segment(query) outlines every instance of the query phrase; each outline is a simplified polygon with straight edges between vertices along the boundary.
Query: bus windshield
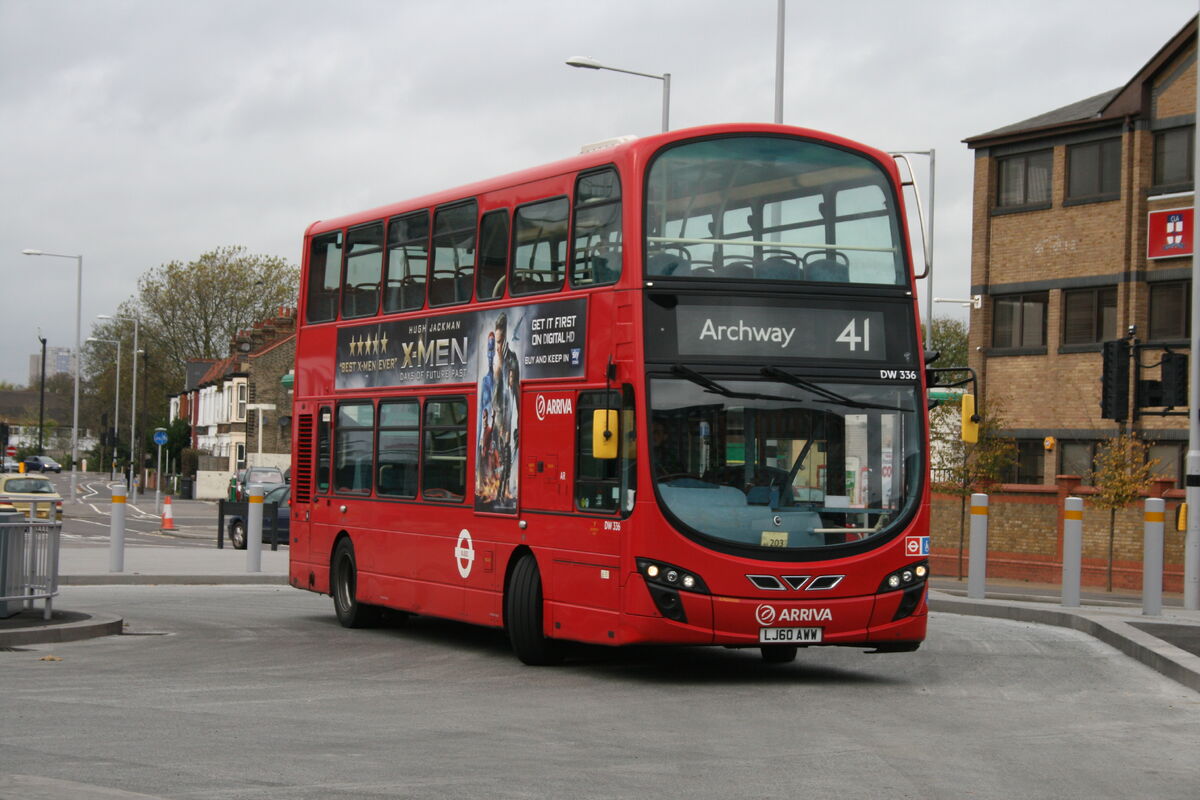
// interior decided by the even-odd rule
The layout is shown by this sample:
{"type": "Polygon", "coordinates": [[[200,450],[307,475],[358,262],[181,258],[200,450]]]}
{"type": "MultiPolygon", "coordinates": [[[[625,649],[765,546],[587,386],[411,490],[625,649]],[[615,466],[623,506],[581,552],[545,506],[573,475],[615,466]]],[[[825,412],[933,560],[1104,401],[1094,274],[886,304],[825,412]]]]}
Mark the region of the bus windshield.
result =
{"type": "Polygon", "coordinates": [[[756,380],[716,379],[682,367],[670,378],[654,379],[651,384],[653,459],[658,497],[687,533],[736,545],[792,551],[841,545],[879,536],[907,518],[918,499],[922,471],[920,397],[915,385],[820,380],[793,377],[756,380]]]}
{"type": "Polygon", "coordinates": [[[646,275],[685,278],[904,285],[908,280],[894,193],[884,170],[871,159],[834,146],[793,138],[747,135],[688,142],[663,151],[648,172],[645,253],[646,275]]]}

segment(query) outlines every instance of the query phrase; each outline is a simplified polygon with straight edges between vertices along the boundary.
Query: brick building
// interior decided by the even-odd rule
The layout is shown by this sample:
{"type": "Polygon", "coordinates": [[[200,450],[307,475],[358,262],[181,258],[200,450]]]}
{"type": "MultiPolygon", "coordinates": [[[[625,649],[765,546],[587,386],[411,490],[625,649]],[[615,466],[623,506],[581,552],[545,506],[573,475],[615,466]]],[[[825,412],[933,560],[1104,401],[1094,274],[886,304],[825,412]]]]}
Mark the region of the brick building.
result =
{"type": "MultiPolygon", "coordinates": [[[[1124,337],[1132,326],[1141,345],[1142,379],[1157,381],[1162,353],[1188,351],[1192,260],[1190,219],[1193,202],[1197,22],[1193,19],[1164,45],[1126,85],[1023,121],[964,140],[975,156],[971,292],[983,296],[982,307],[971,312],[970,363],[978,371],[983,404],[1001,400],[1009,434],[1019,442],[1019,462],[1013,482],[1052,484],[1059,473],[1089,476],[1097,443],[1119,432],[1119,423],[1101,417],[1102,342],[1124,337]]],[[[1181,481],[1187,438],[1187,416],[1154,416],[1166,408],[1152,400],[1138,413],[1131,391],[1129,424],[1151,442],[1161,475],[1181,481]]]]}
{"type": "Polygon", "coordinates": [[[275,318],[257,323],[250,329],[239,331],[230,344],[230,355],[220,360],[197,360],[188,363],[187,384],[183,392],[170,398],[171,419],[185,418],[192,427],[192,445],[208,457],[202,458],[201,471],[221,474],[212,476],[213,489],[207,486],[198,489],[198,496],[220,496],[230,474],[246,466],[265,465],[285,467],[290,463],[291,392],[289,383],[295,352],[295,309],[281,309],[275,318]]]}

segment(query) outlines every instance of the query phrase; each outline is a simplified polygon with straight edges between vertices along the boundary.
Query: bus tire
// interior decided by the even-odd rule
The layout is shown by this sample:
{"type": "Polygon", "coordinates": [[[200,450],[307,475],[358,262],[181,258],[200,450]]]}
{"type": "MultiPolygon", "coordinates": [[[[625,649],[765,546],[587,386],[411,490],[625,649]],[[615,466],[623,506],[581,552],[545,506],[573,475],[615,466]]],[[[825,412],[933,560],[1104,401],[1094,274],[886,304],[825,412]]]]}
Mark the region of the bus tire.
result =
{"type": "Polygon", "coordinates": [[[247,545],[247,539],[245,522],[241,520],[233,520],[229,526],[229,537],[231,545],[234,549],[246,549],[247,545]]]}
{"type": "Polygon", "coordinates": [[[544,604],[541,580],[536,560],[532,554],[526,553],[519,558],[512,570],[505,596],[505,613],[509,639],[514,652],[524,664],[532,666],[550,665],[560,660],[557,644],[545,637],[543,632],[544,604]]]}
{"type": "Polygon", "coordinates": [[[368,627],[375,624],[380,617],[378,608],[359,602],[356,597],[357,573],[356,559],[353,544],[349,538],[342,538],[335,549],[331,564],[330,575],[330,589],[338,620],[343,627],[352,628],[368,627]]]}
{"type": "Polygon", "coordinates": [[[797,646],[791,645],[769,645],[760,647],[763,661],[767,663],[776,664],[789,663],[793,662],[796,658],[798,650],[797,646]]]}

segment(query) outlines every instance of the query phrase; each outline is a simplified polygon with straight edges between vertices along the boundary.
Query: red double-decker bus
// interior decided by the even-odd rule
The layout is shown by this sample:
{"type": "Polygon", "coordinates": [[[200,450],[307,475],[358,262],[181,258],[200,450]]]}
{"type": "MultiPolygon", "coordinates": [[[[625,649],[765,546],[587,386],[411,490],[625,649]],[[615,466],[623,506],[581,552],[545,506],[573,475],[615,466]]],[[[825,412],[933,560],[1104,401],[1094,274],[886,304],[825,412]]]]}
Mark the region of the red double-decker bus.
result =
{"type": "Polygon", "coordinates": [[[802,128],[751,124],[708,126],[613,142],[559,163],[311,225],[306,233],[295,376],[290,582],[296,587],[331,595],[343,626],[371,624],[384,608],[505,628],[520,660],[537,665],[557,659],[560,640],[609,645],[668,643],[759,647],[768,661],[790,661],[802,645],[846,645],[890,652],[916,649],[925,637],[929,503],[924,368],[899,172],[889,155],[847,140],[802,128]]]}

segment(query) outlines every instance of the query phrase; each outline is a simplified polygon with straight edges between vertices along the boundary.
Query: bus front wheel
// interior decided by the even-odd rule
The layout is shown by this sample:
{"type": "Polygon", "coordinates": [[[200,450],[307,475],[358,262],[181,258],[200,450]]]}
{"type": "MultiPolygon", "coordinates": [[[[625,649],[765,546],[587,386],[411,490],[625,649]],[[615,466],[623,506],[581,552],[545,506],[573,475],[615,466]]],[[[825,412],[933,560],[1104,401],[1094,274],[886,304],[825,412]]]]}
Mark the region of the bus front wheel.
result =
{"type": "Polygon", "coordinates": [[[539,571],[536,560],[530,553],[523,554],[514,566],[510,576],[505,598],[506,623],[511,644],[515,654],[525,665],[538,666],[553,664],[560,660],[559,649],[556,643],[546,638],[543,632],[544,601],[539,571]]]}
{"type": "Polygon", "coordinates": [[[336,615],[341,625],[348,628],[368,627],[378,621],[379,613],[376,607],[359,602],[356,597],[357,569],[353,543],[347,538],[341,540],[335,549],[331,567],[331,592],[334,602],[336,615]]]}

